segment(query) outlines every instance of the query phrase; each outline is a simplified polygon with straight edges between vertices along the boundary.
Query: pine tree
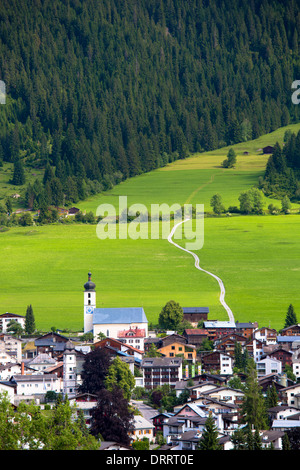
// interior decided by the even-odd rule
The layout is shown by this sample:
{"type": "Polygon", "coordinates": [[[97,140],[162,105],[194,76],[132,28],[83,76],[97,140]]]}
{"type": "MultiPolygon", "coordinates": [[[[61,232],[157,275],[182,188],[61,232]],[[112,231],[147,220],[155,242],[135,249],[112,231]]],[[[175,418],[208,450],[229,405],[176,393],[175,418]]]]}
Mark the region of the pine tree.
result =
{"type": "Polygon", "coordinates": [[[249,367],[248,372],[247,378],[245,384],[245,394],[243,398],[243,402],[241,407],[242,421],[243,422],[256,429],[267,429],[267,419],[264,398],[262,394],[262,390],[258,383],[255,363],[249,367]]]}
{"type": "Polygon", "coordinates": [[[14,164],[13,178],[12,178],[11,182],[13,185],[17,185],[20,186],[25,184],[25,174],[24,170],[23,165],[20,159],[17,159],[14,164]]]}
{"type": "Polygon", "coordinates": [[[34,333],[35,329],[35,319],[34,317],[32,305],[29,305],[27,308],[26,312],[25,321],[25,331],[27,334],[31,334],[34,333]]]}
{"type": "Polygon", "coordinates": [[[286,313],[284,328],[286,328],[290,326],[297,325],[298,323],[296,314],[294,308],[292,304],[290,304],[288,308],[287,315],[286,313]]]}
{"type": "Polygon", "coordinates": [[[213,417],[211,413],[210,413],[205,423],[205,428],[203,432],[202,436],[198,444],[197,450],[222,450],[222,446],[219,444],[218,437],[218,430],[213,417]]]}

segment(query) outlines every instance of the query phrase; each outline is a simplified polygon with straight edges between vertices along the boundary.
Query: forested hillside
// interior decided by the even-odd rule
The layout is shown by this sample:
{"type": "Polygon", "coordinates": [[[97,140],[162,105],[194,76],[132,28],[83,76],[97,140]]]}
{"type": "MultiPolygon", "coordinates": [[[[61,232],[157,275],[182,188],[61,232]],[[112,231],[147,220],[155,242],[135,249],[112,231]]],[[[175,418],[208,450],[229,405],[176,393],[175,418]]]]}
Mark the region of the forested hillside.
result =
{"type": "MultiPolygon", "coordinates": [[[[0,6],[0,79],[5,82],[7,94],[6,105],[0,107],[0,160],[19,164],[47,169],[43,184],[45,190],[39,203],[72,203],[94,191],[108,188],[121,180],[161,166],[177,158],[183,158],[190,152],[208,150],[254,138],[299,119],[298,107],[291,102],[291,83],[300,77],[299,43],[300,19],[300,2],[295,0],[188,0],[2,0],[0,6]]],[[[28,188],[27,198],[31,205],[41,194],[41,188],[28,188]]]]}

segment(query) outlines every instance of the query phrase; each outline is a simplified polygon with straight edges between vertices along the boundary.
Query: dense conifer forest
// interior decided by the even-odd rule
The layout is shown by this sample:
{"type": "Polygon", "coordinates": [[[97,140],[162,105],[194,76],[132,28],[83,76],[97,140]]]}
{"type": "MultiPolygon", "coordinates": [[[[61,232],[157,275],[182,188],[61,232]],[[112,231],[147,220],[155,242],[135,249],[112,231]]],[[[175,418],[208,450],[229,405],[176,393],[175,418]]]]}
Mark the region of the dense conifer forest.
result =
{"type": "Polygon", "coordinates": [[[191,152],[203,151],[252,139],[299,119],[299,108],[291,102],[291,84],[300,77],[299,33],[300,29],[300,2],[295,0],[111,0],[2,0],[0,6],[0,79],[5,82],[7,95],[6,105],[1,107],[0,160],[15,164],[15,181],[22,181],[22,167],[45,168],[44,181],[27,187],[27,205],[73,203],[93,193],[109,188],[127,178],[162,166],[178,158],[184,158],[191,152]]]}

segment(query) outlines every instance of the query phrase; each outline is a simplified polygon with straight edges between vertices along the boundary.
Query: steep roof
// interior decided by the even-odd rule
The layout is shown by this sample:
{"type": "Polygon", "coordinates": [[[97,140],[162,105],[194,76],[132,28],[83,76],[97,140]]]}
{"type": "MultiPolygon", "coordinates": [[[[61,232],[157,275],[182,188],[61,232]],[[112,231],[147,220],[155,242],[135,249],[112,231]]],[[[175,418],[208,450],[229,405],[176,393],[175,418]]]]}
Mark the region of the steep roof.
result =
{"type": "Polygon", "coordinates": [[[143,307],[130,307],[128,308],[95,308],[93,316],[93,324],[119,324],[144,323],[148,322],[143,307]]]}

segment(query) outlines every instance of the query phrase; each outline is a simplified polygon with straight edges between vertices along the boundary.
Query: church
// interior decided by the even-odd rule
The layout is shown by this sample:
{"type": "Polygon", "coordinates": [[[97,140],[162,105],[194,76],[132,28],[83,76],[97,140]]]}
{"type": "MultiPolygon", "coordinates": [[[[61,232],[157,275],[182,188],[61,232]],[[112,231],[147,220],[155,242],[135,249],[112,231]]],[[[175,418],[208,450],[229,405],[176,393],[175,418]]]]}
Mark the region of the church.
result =
{"type": "Polygon", "coordinates": [[[110,338],[118,339],[122,332],[135,329],[144,330],[144,337],[148,337],[148,322],[143,307],[137,307],[105,308],[96,308],[96,285],[91,279],[91,274],[89,271],[88,276],[88,280],[84,285],[84,333],[92,332],[94,337],[94,341],[98,341],[99,337],[97,336],[101,333],[110,338]]]}

